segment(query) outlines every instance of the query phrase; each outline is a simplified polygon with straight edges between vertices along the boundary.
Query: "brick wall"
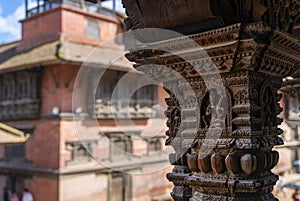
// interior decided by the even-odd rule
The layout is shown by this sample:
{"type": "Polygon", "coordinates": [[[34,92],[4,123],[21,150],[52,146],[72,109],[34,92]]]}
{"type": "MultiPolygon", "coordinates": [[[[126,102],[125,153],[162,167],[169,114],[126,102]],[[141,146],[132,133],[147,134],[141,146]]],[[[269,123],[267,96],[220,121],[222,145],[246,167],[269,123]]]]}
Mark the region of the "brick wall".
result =
{"type": "Polygon", "coordinates": [[[95,201],[97,200],[102,201],[106,201],[107,199],[107,191],[108,179],[107,175],[98,175],[92,173],[88,174],[82,174],[74,176],[63,176],[60,182],[60,200],[63,201],[75,201],[84,200],[95,201]]]}
{"type": "Polygon", "coordinates": [[[61,30],[61,20],[62,10],[60,9],[53,9],[53,10],[40,14],[24,20],[22,22],[22,39],[21,43],[18,48],[20,50],[29,49],[35,46],[36,46],[49,42],[57,40],[60,38],[61,30]]]}
{"type": "Polygon", "coordinates": [[[33,195],[35,200],[38,201],[58,201],[59,196],[58,194],[59,184],[58,180],[50,177],[40,177],[34,176],[31,182],[24,185],[33,193],[33,195]]]}
{"type": "Polygon", "coordinates": [[[132,175],[132,190],[133,188],[132,197],[133,197],[132,201],[151,201],[151,198],[167,194],[171,191],[172,185],[166,178],[166,173],[170,172],[172,167],[170,166],[161,167],[163,166],[157,166],[157,171],[147,173],[139,172],[141,173],[136,173],[132,175]]]}
{"type": "MultiPolygon", "coordinates": [[[[72,112],[72,93],[74,85],[74,81],[79,68],[71,65],[57,65],[55,66],[48,66],[44,68],[42,79],[41,98],[41,111],[42,115],[51,115],[53,107],[59,107],[60,112],[72,112]],[[70,78],[70,82],[67,87],[66,84],[70,78]],[[72,72],[75,71],[75,75],[74,72],[72,72]]],[[[85,101],[83,96],[82,99],[77,101],[85,101]]],[[[83,106],[86,104],[82,104],[83,106]]]]}
{"type": "Polygon", "coordinates": [[[61,39],[65,40],[94,45],[98,45],[102,42],[107,40],[113,37],[117,34],[118,26],[118,19],[109,17],[98,14],[94,14],[80,9],[70,7],[68,6],[62,5],[58,7],[33,16],[26,19],[22,21],[22,39],[21,43],[18,48],[20,50],[30,49],[30,48],[53,41],[61,39]],[[86,37],[85,32],[86,27],[88,19],[96,21],[99,25],[100,29],[100,33],[99,40],[86,37]]]}
{"type": "Polygon", "coordinates": [[[26,158],[31,161],[36,167],[47,168],[58,168],[59,166],[59,120],[41,120],[35,123],[35,130],[34,134],[31,139],[27,142],[26,147],[26,158]]]}

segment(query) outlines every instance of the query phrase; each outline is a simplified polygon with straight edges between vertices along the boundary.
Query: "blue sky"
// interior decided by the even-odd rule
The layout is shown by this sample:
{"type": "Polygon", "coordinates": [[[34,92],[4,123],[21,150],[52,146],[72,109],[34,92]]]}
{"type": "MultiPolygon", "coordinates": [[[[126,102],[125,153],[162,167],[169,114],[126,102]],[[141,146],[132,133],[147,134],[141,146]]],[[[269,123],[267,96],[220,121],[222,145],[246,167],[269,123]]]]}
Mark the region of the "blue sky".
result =
{"type": "Polygon", "coordinates": [[[21,25],[18,20],[24,19],[25,13],[25,9],[24,0],[10,0],[12,1],[4,0],[0,0],[0,43],[9,42],[17,40],[21,38],[21,25]]]}
{"type": "MultiPolygon", "coordinates": [[[[21,25],[19,21],[25,18],[25,0],[0,0],[0,44],[15,41],[21,39],[21,25]]],[[[118,11],[119,10],[123,10],[120,0],[117,4],[118,11]]],[[[106,7],[111,7],[111,2],[105,2],[106,5],[102,5],[106,7]]],[[[29,0],[29,5],[34,5],[35,0],[29,0]]]]}

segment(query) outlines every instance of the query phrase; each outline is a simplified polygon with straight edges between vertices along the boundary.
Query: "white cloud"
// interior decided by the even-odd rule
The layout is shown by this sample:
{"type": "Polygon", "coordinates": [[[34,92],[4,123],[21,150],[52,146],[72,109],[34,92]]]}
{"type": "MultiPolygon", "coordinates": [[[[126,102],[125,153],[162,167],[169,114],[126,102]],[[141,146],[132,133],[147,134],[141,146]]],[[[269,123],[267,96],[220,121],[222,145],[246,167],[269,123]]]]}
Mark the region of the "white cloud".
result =
{"type": "MultiPolygon", "coordinates": [[[[102,6],[106,8],[112,9],[113,5],[113,2],[111,0],[109,1],[105,1],[101,3],[101,7],[102,6]]],[[[120,12],[125,12],[125,9],[124,9],[122,4],[121,1],[116,1],[116,10],[120,12]]]]}
{"type": "MultiPolygon", "coordinates": [[[[15,11],[6,15],[4,15],[4,13],[1,7],[0,5],[0,34],[5,35],[8,41],[13,41],[21,39],[21,24],[19,21],[25,18],[25,4],[23,4],[21,5],[15,9],[15,11]]],[[[35,3],[34,2],[30,0],[29,2],[29,6],[31,6],[35,3]]]]}
{"type": "Polygon", "coordinates": [[[18,7],[17,7],[15,11],[5,16],[2,15],[4,14],[0,12],[0,34],[7,34],[9,39],[9,41],[17,40],[21,38],[21,25],[19,22],[19,20],[24,19],[25,13],[25,8],[24,4],[18,7]]]}
{"type": "MultiPolygon", "coordinates": [[[[25,5],[23,4],[16,8],[17,9],[13,12],[6,15],[5,16],[0,4],[0,35],[5,35],[6,40],[11,41],[13,41],[21,39],[21,24],[19,21],[25,18],[25,5]]],[[[121,1],[117,1],[116,5],[116,9],[119,11],[124,12],[124,10],[122,6],[121,1]]],[[[112,8],[112,1],[102,2],[102,6],[110,8],[112,8]]],[[[31,0],[29,0],[29,7],[34,7],[36,6],[36,2],[31,0]]],[[[5,41],[0,41],[3,42],[5,41]]]]}

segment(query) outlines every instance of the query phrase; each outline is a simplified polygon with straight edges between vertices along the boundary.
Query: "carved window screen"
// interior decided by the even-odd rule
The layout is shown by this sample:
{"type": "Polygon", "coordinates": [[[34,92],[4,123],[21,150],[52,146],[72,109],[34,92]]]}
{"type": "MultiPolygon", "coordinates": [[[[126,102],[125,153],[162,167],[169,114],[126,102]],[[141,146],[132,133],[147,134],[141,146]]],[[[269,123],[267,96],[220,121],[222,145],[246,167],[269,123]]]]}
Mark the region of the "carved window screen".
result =
{"type": "Polygon", "coordinates": [[[152,138],[147,140],[148,142],[148,152],[149,154],[157,152],[162,150],[162,146],[161,139],[164,137],[154,137],[156,138],[152,138]]]}
{"type": "Polygon", "coordinates": [[[19,73],[17,77],[17,99],[30,98],[30,94],[31,86],[30,78],[28,74],[29,73],[19,73]]]}
{"type": "Polygon", "coordinates": [[[20,72],[3,74],[0,78],[1,87],[0,116],[0,120],[6,120],[29,119],[34,119],[39,116],[40,100],[40,96],[39,80],[41,73],[38,71],[18,71],[20,72]]]}
{"type": "Polygon", "coordinates": [[[138,105],[139,103],[141,107],[149,106],[150,107],[156,104],[157,104],[157,86],[153,85],[147,85],[142,87],[136,91],[136,101],[138,105]]]}
{"type": "MultiPolygon", "coordinates": [[[[22,143],[24,144],[13,145],[9,145],[5,146],[5,160],[8,161],[26,161],[26,143],[22,143]]],[[[16,128],[22,131],[27,134],[31,134],[29,135],[32,136],[34,132],[34,128],[33,127],[29,128],[25,128],[22,126],[17,126],[16,128]]]]}
{"type": "Polygon", "coordinates": [[[137,89],[137,83],[143,81],[141,75],[131,74],[126,74],[123,80],[124,73],[116,71],[108,70],[101,77],[100,82],[94,84],[98,84],[96,94],[95,100],[95,104],[91,111],[96,113],[93,114],[98,118],[125,117],[127,118],[132,117],[136,118],[154,116],[156,115],[153,106],[157,104],[157,86],[153,85],[147,85],[137,89]]]}
{"type": "Polygon", "coordinates": [[[66,142],[66,149],[70,151],[71,151],[71,159],[67,161],[68,164],[73,163],[91,161],[92,159],[92,158],[90,154],[93,153],[93,150],[96,144],[97,144],[97,140],[83,140],[81,141],[70,141],[66,142]]]}
{"type": "Polygon", "coordinates": [[[8,161],[25,161],[25,153],[26,147],[25,149],[25,144],[22,144],[18,145],[10,145],[5,147],[5,160],[8,161]]]}
{"type": "Polygon", "coordinates": [[[117,83],[117,72],[113,72],[109,71],[110,72],[105,72],[100,81],[99,85],[97,89],[96,99],[100,99],[104,100],[109,101],[112,99],[112,94],[115,87],[117,83]]]}
{"type": "Polygon", "coordinates": [[[3,77],[3,88],[2,92],[3,90],[2,100],[6,101],[10,100],[14,100],[15,94],[15,81],[13,76],[12,75],[8,75],[3,77]]]}

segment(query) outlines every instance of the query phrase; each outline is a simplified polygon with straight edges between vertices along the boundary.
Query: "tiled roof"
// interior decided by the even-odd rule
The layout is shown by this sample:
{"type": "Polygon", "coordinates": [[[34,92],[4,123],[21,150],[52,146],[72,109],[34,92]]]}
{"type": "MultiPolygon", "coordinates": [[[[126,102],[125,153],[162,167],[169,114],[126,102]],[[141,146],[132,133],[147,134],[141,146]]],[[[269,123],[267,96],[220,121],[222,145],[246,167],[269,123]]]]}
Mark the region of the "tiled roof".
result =
{"type": "Polygon", "coordinates": [[[124,57],[124,51],[121,47],[116,45],[100,46],[96,47],[96,46],[89,45],[66,41],[56,41],[50,43],[44,44],[26,51],[18,52],[18,46],[20,42],[18,42],[0,45],[0,72],[11,71],[15,71],[20,69],[29,68],[45,65],[60,63],[74,63],[79,65],[86,64],[86,65],[104,68],[110,67],[110,69],[121,70],[126,71],[133,70],[132,66],[124,57]]]}

